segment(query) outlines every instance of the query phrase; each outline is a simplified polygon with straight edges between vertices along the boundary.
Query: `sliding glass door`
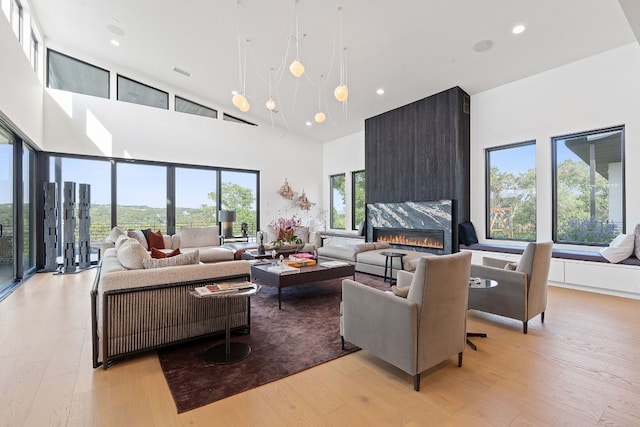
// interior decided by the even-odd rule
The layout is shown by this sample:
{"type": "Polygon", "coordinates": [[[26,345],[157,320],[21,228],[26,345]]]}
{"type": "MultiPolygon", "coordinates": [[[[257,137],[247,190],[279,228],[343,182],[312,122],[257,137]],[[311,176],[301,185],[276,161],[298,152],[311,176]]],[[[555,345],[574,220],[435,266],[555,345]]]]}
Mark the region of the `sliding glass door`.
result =
{"type": "Polygon", "coordinates": [[[5,132],[0,127],[0,294],[8,284],[13,282],[16,276],[14,253],[14,235],[13,231],[14,217],[14,195],[13,152],[14,146],[13,142],[5,132]]]}

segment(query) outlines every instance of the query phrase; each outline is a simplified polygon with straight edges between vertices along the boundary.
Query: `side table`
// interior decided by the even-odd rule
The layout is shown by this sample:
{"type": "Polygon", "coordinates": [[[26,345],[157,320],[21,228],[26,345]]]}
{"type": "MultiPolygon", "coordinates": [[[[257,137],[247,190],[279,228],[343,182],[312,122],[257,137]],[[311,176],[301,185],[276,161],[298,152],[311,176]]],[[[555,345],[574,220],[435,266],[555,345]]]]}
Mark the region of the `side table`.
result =
{"type": "MultiPolygon", "coordinates": [[[[498,285],[497,281],[489,279],[477,278],[470,278],[469,283],[469,289],[487,289],[492,288],[498,285]]],[[[466,343],[475,351],[477,350],[477,346],[469,340],[469,337],[477,337],[486,338],[488,334],[477,332],[467,332],[466,337],[467,335],[466,343]]]]}
{"type": "Polygon", "coordinates": [[[405,256],[405,253],[395,252],[380,252],[381,255],[385,256],[385,263],[384,280],[386,283],[387,277],[387,272],[389,268],[389,281],[391,287],[393,284],[393,258],[400,258],[400,267],[403,271],[404,269],[403,257],[405,256]]]}
{"type": "Polygon", "coordinates": [[[209,363],[221,365],[234,363],[242,360],[248,357],[251,352],[251,347],[247,343],[231,342],[230,337],[230,303],[232,298],[247,297],[251,297],[261,290],[261,285],[254,285],[253,289],[246,290],[233,293],[222,293],[219,295],[213,295],[202,297],[203,299],[210,298],[223,298],[225,310],[225,342],[214,346],[208,349],[205,354],[205,360],[209,363]]]}

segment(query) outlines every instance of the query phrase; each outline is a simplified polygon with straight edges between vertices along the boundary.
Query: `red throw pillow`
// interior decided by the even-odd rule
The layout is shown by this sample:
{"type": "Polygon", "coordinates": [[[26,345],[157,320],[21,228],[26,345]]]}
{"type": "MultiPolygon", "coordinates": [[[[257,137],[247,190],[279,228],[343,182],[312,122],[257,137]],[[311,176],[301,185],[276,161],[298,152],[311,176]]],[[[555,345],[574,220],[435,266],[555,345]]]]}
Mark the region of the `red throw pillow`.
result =
{"type": "Polygon", "coordinates": [[[148,247],[152,248],[163,249],[165,248],[163,236],[160,230],[154,232],[149,229],[147,229],[145,235],[147,239],[148,247]]]}
{"type": "Polygon", "coordinates": [[[291,228],[285,229],[281,228],[279,229],[278,240],[281,241],[290,241],[293,235],[294,230],[291,228]]]}
{"type": "Polygon", "coordinates": [[[166,258],[175,256],[180,254],[180,252],[179,248],[167,253],[155,248],[156,247],[151,247],[151,257],[154,258],[166,258]]]}

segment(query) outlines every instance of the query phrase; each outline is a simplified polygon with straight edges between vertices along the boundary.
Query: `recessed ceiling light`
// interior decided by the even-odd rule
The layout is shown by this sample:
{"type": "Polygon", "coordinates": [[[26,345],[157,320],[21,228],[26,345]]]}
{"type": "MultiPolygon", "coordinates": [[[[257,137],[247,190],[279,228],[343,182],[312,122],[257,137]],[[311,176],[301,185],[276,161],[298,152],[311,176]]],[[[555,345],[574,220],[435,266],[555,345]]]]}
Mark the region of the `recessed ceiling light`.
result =
{"type": "Polygon", "coordinates": [[[381,95],[385,93],[384,89],[382,88],[380,88],[376,90],[376,93],[379,95],[381,95]]]}
{"type": "Polygon", "coordinates": [[[524,25],[520,24],[521,25],[516,25],[512,30],[513,34],[520,34],[525,31],[526,27],[524,25]]]}
{"type": "Polygon", "coordinates": [[[120,46],[120,44],[118,40],[112,39],[111,38],[110,43],[115,46],[120,46]]]}
{"type": "Polygon", "coordinates": [[[480,53],[485,52],[491,49],[494,43],[490,40],[483,40],[476,42],[473,46],[473,50],[480,53]]]}
{"type": "Polygon", "coordinates": [[[308,121],[304,124],[306,124],[306,126],[312,126],[312,122],[310,121],[308,121]]]}

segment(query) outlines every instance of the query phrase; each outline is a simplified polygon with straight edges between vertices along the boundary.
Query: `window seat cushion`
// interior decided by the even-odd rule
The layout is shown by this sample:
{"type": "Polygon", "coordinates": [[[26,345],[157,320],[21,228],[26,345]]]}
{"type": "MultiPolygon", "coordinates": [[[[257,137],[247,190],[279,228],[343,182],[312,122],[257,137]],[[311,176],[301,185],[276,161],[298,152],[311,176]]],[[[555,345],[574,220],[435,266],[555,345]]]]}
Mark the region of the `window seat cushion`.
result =
{"type": "MultiPolygon", "coordinates": [[[[597,252],[563,249],[555,249],[551,252],[553,258],[594,262],[611,263],[597,252]]],[[[514,254],[522,254],[524,248],[515,246],[492,244],[481,244],[479,243],[466,246],[464,245],[460,245],[460,249],[487,251],[514,254]]],[[[631,256],[618,263],[624,265],[640,266],[640,260],[634,256],[631,256]]]]}

